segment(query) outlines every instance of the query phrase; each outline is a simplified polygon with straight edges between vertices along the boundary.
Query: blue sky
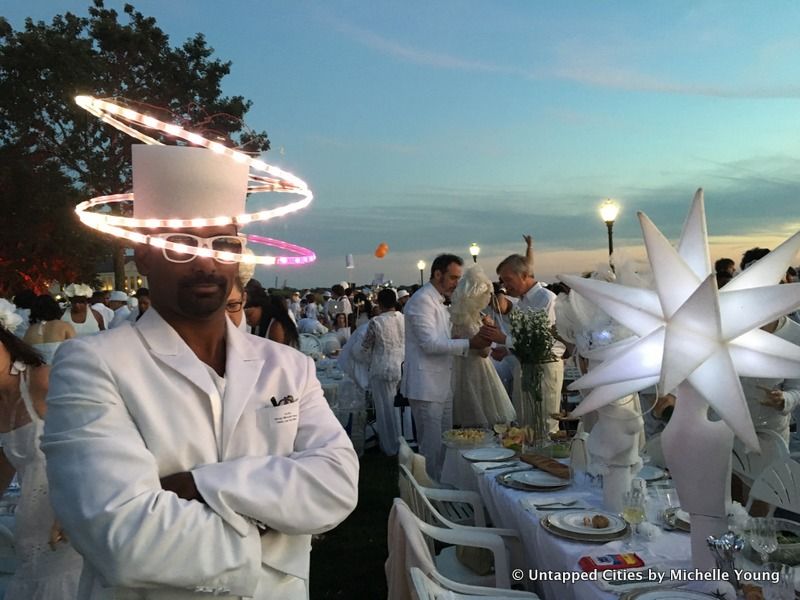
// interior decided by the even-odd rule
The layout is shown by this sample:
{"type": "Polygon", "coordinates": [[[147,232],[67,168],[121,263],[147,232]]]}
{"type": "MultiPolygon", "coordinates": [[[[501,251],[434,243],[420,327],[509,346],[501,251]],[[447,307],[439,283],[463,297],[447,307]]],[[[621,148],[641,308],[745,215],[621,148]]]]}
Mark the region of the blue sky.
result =
{"type": "MultiPolygon", "coordinates": [[[[316,196],[311,208],[252,230],[313,248],[320,260],[308,268],[257,271],[266,286],[285,280],[292,286],[327,285],[345,279],[367,282],[380,271],[400,285],[419,281],[415,263],[447,250],[466,257],[470,242],[481,244],[481,263],[490,271],[504,255],[522,249],[522,233],[532,233],[537,243],[536,271],[541,279],[595,267],[606,254],[606,231],[596,212],[604,197],[615,197],[623,207],[615,229],[615,245],[631,255],[640,255],[641,239],[635,211],[644,210],[669,237],[676,238],[696,187],[704,187],[713,257],[730,256],[738,260],[744,250],[755,245],[773,247],[800,227],[800,37],[800,4],[793,2],[535,2],[531,1],[341,2],[210,0],[133,1],[142,13],[153,16],[175,45],[202,31],[218,58],[232,61],[232,74],[223,81],[225,94],[241,94],[255,103],[246,120],[253,129],[267,131],[273,146],[265,159],[306,179],[316,196]],[[390,245],[388,257],[378,261],[372,253],[381,241],[390,245]],[[343,269],[348,252],[355,255],[354,275],[343,269]]],[[[86,15],[87,1],[3,2],[2,13],[18,29],[26,16],[47,21],[66,10],[86,15]]],[[[259,207],[276,200],[259,197],[259,207]]]]}

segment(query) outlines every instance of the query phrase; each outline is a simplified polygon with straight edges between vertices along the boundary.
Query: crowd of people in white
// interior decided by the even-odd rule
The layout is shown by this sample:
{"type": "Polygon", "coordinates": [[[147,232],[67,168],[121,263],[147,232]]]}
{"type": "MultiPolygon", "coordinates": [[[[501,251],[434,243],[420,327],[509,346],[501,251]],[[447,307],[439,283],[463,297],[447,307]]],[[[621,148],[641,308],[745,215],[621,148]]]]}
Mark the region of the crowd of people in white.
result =
{"type": "MultiPolygon", "coordinates": [[[[564,360],[572,358],[579,369],[586,364],[576,353],[568,324],[559,321],[559,303],[568,301],[570,290],[559,284],[547,288],[533,276],[532,238],[526,235],[526,253],[508,256],[496,267],[497,281],[493,282],[478,264],[465,268],[459,256],[444,254],[434,259],[427,284],[398,290],[390,287],[355,289],[342,283],[322,292],[265,290],[256,280],[235,278],[224,308],[232,327],[303,351],[308,336],[326,339],[325,354],[338,357],[342,370],[351,377],[374,406],[376,431],[381,451],[390,456],[397,454],[400,436],[416,440],[432,478],[438,478],[443,460],[442,433],[454,427],[486,427],[515,421],[517,410],[514,389],[514,340],[510,334],[509,314],[524,307],[546,312],[557,340],[546,373],[545,388],[549,414],[561,411],[564,360]],[[413,416],[413,430],[403,426],[399,407],[407,402],[413,416]]],[[[71,546],[50,504],[44,457],[40,445],[47,409],[48,369],[59,346],[67,340],[135,326],[144,331],[159,315],[141,321],[150,308],[150,292],[142,287],[136,293],[96,291],[85,285],[75,284],[64,287],[65,307],[49,294],[18,293],[13,304],[0,299],[0,438],[4,447],[0,462],[0,486],[7,489],[16,471],[21,484],[16,533],[20,565],[5,598],[76,598],[82,558],[71,546]]],[[[771,380],[741,379],[756,429],[772,429],[788,442],[792,414],[800,402],[800,373],[796,379],[771,380]]],[[[668,420],[676,398],[666,393],[650,400],[648,434],[668,420]]],[[[798,312],[764,326],[765,330],[800,346],[798,312]]],[[[736,271],[733,261],[724,258],[716,263],[718,286],[723,287],[736,271]]],[[[232,381],[212,376],[211,397],[221,398],[232,381]]],[[[739,265],[743,269],[769,251],[757,248],[747,252],[739,265]]],[[[205,489],[203,502],[214,503],[214,496],[226,491],[205,489]]],[[[215,419],[225,420],[228,408],[217,407],[215,419]]],[[[796,281],[796,271],[790,268],[783,281],[796,281]]],[[[64,477],[77,476],[79,471],[65,471],[64,477]]],[[[550,421],[551,432],[558,428],[558,421],[550,421]]],[[[58,393],[66,394],[62,380],[58,393]]],[[[275,564],[290,571],[279,559],[275,564]]]]}

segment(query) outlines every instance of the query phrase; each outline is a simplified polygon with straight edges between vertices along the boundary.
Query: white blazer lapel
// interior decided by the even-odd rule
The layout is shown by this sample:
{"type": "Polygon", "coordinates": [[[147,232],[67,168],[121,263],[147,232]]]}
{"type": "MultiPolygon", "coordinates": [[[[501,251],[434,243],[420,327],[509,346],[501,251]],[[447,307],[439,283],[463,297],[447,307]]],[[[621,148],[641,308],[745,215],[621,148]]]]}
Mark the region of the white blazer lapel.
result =
{"type": "Polygon", "coordinates": [[[225,377],[226,381],[225,394],[223,400],[223,438],[222,443],[223,457],[239,420],[258,380],[265,362],[249,340],[248,335],[237,329],[233,322],[228,322],[226,331],[227,341],[227,351],[225,377]]]}
{"type": "Polygon", "coordinates": [[[135,326],[152,355],[187,379],[202,391],[207,396],[216,393],[216,389],[206,369],[194,353],[175,331],[152,307],[142,317],[135,326]]]}

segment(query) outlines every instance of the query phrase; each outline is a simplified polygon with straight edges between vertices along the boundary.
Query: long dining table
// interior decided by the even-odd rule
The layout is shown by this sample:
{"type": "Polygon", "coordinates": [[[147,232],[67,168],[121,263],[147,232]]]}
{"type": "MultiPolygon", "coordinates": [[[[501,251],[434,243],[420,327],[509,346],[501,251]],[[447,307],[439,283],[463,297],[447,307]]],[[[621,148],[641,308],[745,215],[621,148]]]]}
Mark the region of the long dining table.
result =
{"type": "MultiPolygon", "coordinates": [[[[575,541],[554,535],[545,529],[540,522],[546,515],[556,512],[549,509],[539,510],[533,505],[551,502],[575,502],[575,508],[582,507],[589,513],[602,511],[602,490],[587,478],[559,490],[535,491],[522,491],[504,486],[498,480],[498,475],[514,469],[528,468],[521,463],[516,466],[498,467],[498,463],[473,463],[468,466],[472,470],[475,485],[495,526],[517,530],[523,545],[525,567],[520,572],[512,573],[512,578],[527,589],[536,592],[545,600],[611,600],[628,590],[659,586],[682,587],[708,593],[719,592],[723,598],[735,598],[735,593],[731,585],[712,576],[719,573],[696,572],[691,565],[690,534],[676,530],[669,531],[654,527],[649,528],[651,536],[633,549],[644,560],[645,566],[641,575],[620,574],[622,569],[611,575],[596,574],[596,581],[583,572],[578,562],[581,557],[607,555],[630,551],[623,548],[627,538],[601,543],[575,541]],[[658,582],[655,574],[648,575],[653,569],[664,574],[664,581],[658,582]],[[636,581],[625,581],[626,577],[642,577],[636,581]],[[680,578],[670,580],[672,573],[680,578]]],[[[463,476],[464,465],[458,466],[463,476]]]]}

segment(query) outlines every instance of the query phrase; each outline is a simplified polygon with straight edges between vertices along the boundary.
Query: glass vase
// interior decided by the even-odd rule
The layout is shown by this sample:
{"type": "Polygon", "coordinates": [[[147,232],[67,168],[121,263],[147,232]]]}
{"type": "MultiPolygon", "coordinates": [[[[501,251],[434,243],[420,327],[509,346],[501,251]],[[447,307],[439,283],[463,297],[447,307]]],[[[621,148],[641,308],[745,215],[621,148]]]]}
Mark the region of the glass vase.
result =
{"type": "Polygon", "coordinates": [[[521,384],[520,389],[521,393],[520,412],[517,416],[521,427],[525,428],[525,436],[524,451],[542,452],[550,444],[547,419],[546,406],[543,394],[543,380],[544,374],[542,364],[537,362],[527,362],[521,364],[521,384]]]}

